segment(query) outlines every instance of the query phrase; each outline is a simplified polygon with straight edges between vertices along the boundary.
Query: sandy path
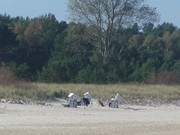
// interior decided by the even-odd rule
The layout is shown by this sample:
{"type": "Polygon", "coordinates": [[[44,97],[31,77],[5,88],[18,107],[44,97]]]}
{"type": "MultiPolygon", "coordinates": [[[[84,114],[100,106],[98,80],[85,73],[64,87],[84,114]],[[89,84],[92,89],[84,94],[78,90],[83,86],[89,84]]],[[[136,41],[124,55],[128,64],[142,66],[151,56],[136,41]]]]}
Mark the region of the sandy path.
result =
{"type": "Polygon", "coordinates": [[[64,108],[60,106],[55,106],[51,107],[43,106],[19,105],[8,105],[0,104],[0,135],[180,135],[180,107],[172,106],[151,107],[131,106],[124,106],[120,109],[116,109],[102,108],[96,107],[72,109],[64,108]]]}

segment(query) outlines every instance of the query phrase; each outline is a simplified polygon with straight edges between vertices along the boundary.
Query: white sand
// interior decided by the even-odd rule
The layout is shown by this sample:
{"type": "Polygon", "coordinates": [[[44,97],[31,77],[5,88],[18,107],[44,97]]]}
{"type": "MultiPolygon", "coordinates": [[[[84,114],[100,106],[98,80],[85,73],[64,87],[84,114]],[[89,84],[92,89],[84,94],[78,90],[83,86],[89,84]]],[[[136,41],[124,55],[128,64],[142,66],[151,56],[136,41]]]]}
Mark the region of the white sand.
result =
{"type": "Polygon", "coordinates": [[[123,106],[119,109],[115,109],[103,108],[95,106],[88,108],[82,108],[74,109],[64,108],[59,105],[52,106],[54,107],[31,105],[20,105],[0,104],[0,135],[180,135],[180,107],[164,105],[165,106],[157,107],[127,106],[123,106]]]}

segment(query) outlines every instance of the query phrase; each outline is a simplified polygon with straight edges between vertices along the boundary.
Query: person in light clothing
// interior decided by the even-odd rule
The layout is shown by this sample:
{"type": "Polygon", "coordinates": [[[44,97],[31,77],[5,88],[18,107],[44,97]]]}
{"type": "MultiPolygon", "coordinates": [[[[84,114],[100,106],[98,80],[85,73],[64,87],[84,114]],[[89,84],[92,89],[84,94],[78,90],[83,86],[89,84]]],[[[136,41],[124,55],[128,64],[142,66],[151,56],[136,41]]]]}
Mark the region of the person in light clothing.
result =
{"type": "Polygon", "coordinates": [[[109,107],[112,108],[119,108],[119,104],[123,101],[118,92],[113,98],[112,97],[109,103],[109,107]]]}
{"type": "Polygon", "coordinates": [[[68,96],[68,106],[72,108],[77,108],[78,104],[78,96],[73,93],[70,93],[68,96]]]}

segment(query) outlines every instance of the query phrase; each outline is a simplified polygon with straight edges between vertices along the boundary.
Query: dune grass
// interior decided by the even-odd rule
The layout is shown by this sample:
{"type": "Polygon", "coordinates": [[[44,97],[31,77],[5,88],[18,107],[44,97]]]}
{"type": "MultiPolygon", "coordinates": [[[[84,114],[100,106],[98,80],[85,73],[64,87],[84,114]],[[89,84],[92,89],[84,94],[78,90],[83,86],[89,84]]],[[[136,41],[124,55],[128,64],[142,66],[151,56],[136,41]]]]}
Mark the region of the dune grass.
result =
{"type": "Polygon", "coordinates": [[[83,84],[57,84],[35,83],[30,83],[24,84],[23,83],[16,85],[0,86],[0,98],[19,98],[26,99],[26,98],[34,100],[45,100],[58,98],[62,98],[66,97],[68,93],[73,92],[81,96],[84,92],[89,91],[94,97],[99,98],[107,99],[111,97],[113,94],[118,93],[122,96],[130,103],[139,101],[144,100],[142,101],[156,100],[161,101],[167,103],[180,99],[180,86],[178,85],[156,85],[134,84],[111,84],[105,85],[83,84]]]}

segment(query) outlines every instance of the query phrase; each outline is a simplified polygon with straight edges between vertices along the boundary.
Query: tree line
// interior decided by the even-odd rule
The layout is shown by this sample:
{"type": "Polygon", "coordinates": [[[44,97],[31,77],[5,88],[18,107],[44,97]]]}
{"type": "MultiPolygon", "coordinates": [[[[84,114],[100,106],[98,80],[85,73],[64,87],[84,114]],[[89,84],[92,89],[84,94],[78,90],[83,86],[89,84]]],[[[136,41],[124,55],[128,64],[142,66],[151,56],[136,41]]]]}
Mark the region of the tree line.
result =
{"type": "MultiPolygon", "coordinates": [[[[107,83],[130,82],[164,83],[180,83],[180,29],[172,24],[170,23],[164,23],[160,25],[154,25],[153,23],[157,16],[153,9],[146,7],[141,7],[137,4],[124,2],[125,3],[115,3],[119,0],[111,0],[114,3],[110,3],[99,0],[98,3],[94,3],[85,8],[87,4],[83,5],[81,0],[71,0],[70,7],[75,18],[81,17],[80,21],[75,20],[71,22],[59,21],[56,18],[53,14],[49,14],[34,18],[12,17],[5,15],[0,15],[0,67],[4,67],[7,68],[15,74],[18,79],[23,80],[63,83],[107,83]],[[135,19],[135,15],[129,13],[134,13],[134,11],[140,10],[135,19]],[[143,14],[143,16],[139,13],[146,13],[147,13],[147,17],[143,14]],[[101,11],[95,6],[100,6],[101,11]],[[120,12],[123,14],[115,14],[120,12]],[[136,19],[138,15],[140,18],[136,19]],[[106,7],[110,5],[112,7],[106,7]]],[[[92,0],[87,0],[87,2],[92,0]]]]}

